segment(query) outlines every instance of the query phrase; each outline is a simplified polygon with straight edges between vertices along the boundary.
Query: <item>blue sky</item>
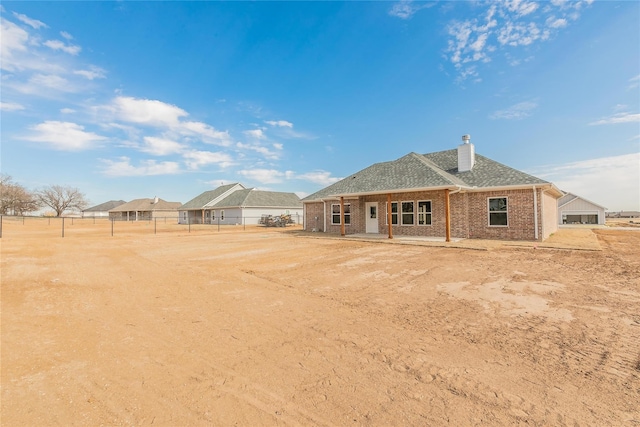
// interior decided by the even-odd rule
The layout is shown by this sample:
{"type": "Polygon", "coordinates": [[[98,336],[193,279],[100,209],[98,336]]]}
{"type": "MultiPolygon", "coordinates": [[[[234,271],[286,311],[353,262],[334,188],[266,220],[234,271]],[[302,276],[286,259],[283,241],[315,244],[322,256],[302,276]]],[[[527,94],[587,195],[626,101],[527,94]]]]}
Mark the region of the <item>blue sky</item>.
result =
{"type": "Polygon", "coordinates": [[[183,203],[222,183],[241,182],[244,186],[306,195],[376,162],[393,160],[411,152],[427,153],[455,148],[468,133],[479,154],[537,176],[613,210],[640,210],[640,1],[554,1],[425,2],[2,2],[1,155],[1,170],[31,190],[54,183],[80,188],[94,205],[113,199],[155,197],[183,203]]]}

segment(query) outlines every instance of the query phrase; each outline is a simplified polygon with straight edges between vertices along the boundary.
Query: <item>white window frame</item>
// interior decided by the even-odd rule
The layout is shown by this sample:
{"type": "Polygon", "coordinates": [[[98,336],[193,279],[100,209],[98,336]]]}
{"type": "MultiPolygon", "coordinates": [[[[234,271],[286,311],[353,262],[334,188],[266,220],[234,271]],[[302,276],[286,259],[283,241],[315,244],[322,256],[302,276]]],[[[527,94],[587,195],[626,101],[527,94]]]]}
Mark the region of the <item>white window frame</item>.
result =
{"type": "Polygon", "coordinates": [[[509,202],[507,196],[497,196],[495,197],[488,197],[487,200],[488,224],[489,227],[509,227],[509,217],[508,212],[509,202]],[[505,199],[505,210],[495,211],[490,211],[490,201],[496,199],[505,199]],[[491,214],[502,214],[503,212],[506,216],[506,224],[491,224],[491,214]]]}
{"type": "MultiPolygon", "coordinates": [[[[331,204],[331,225],[341,225],[343,215],[340,204],[331,204]],[[334,222],[334,218],[337,214],[339,217],[339,222],[334,222]],[[338,206],[338,213],[334,212],[334,206],[338,206]]],[[[350,220],[351,212],[351,203],[344,203],[345,210],[344,214],[345,222],[345,227],[351,224],[350,220]]]]}
{"type": "MultiPolygon", "coordinates": [[[[395,214],[392,210],[391,214],[392,222],[392,226],[400,225],[399,224],[399,219],[398,214],[399,204],[396,200],[391,202],[392,208],[395,203],[396,207],[396,211],[395,214]],[[394,224],[393,219],[395,215],[396,221],[394,224]]],[[[388,221],[389,215],[389,204],[385,202],[385,206],[386,210],[385,215],[385,225],[389,225],[388,221]]]]}
{"type": "Polygon", "coordinates": [[[416,225],[421,226],[431,226],[433,222],[433,204],[432,200],[418,200],[417,202],[417,206],[418,210],[417,217],[418,220],[416,225]],[[429,203],[429,210],[424,212],[420,212],[420,203],[429,203]],[[420,224],[420,217],[423,216],[424,218],[424,224],[420,224]],[[429,218],[429,222],[426,221],[427,218],[429,218]]]}
{"type": "Polygon", "coordinates": [[[400,205],[400,210],[399,214],[401,215],[400,221],[401,219],[401,225],[404,226],[411,226],[415,225],[415,201],[402,201],[400,205]],[[404,204],[409,204],[409,202],[412,206],[412,208],[411,212],[403,212],[404,204]],[[411,215],[412,219],[412,223],[405,223],[404,221],[404,217],[405,213],[407,215],[411,215]]]}

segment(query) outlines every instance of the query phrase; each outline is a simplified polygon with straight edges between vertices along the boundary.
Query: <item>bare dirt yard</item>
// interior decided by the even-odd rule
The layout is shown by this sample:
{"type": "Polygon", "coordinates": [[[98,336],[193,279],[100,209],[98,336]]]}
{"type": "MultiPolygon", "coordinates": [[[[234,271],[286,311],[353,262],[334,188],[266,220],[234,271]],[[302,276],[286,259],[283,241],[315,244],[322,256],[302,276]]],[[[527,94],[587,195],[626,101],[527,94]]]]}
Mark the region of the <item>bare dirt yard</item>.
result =
{"type": "Polygon", "coordinates": [[[449,245],[328,238],[300,231],[299,226],[282,229],[198,226],[191,229],[176,224],[116,223],[113,237],[108,222],[67,224],[64,239],[57,220],[28,220],[4,222],[1,240],[1,426],[93,426],[104,425],[179,426],[350,426],[432,425],[640,426],[640,230],[587,230],[597,247],[580,245],[585,231],[560,230],[547,245],[464,242],[449,245]]]}

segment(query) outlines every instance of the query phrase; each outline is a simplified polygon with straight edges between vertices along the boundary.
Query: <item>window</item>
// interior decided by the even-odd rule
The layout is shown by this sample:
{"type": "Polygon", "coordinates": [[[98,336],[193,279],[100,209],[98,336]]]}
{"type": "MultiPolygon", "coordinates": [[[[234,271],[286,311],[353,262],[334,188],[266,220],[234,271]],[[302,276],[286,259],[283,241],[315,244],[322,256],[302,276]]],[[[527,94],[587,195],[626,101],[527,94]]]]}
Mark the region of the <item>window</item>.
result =
{"type": "Polygon", "coordinates": [[[431,201],[418,201],[418,225],[432,225],[432,214],[431,201]]]}
{"type": "MultiPolygon", "coordinates": [[[[391,221],[392,225],[397,225],[398,223],[398,202],[391,202],[391,221]]],[[[386,217],[386,222],[385,222],[388,226],[388,214],[386,217]]],[[[388,211],[388,203],[387,205],[387,213],[388,211]]]]}
{"type": "Polygon", "coordinates": [[[187,219],[187,213],[185,210],[183,213],[183,220],[186,221],[187,219]]]}
{"type": "Polygon", "coordinates": [[[211,212],[212,217],[212,221],[215,221],[216,217],[216,212],[217,211],[213,210],[211,212]]]}
{"type": "Polygon", "coordinates": [[[221,210],[220,213],[220,220],[223,221],[224,221],[224,210],[221,210]]]}
{"type": "Polygon", "coordinates": [[[414,225],[414,203],[415,202],[412,201],[408,202],[402,202],[402,225],[414,225]]]}
{"type": "MultiPolygon", "coordinates": [[[[341,215],[340,208],[340,204],[331,204],[332,214],[332,225],[340,225],[341,223],[340,219],[341,215]]],[[[345,225],[350,225],[350,204],[344,204],[344,211],[345,225]]]]}
{"type": "Polygon", "coordinates": [[[507,211],[507,197],[498,197],[496,198],[488,198],[489,222],[489,226],[508,226],[507,211]]]}

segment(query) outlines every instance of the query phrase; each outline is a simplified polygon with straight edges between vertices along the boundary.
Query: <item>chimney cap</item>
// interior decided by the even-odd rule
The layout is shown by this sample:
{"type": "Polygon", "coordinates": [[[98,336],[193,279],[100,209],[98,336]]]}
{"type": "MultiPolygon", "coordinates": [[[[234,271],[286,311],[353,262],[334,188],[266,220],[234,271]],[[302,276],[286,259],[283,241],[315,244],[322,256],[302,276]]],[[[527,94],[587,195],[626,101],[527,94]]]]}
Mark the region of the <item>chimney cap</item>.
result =
{"type": "Polygon", "coordinates": [[[466,134],[462,136],[462,141],[465,143],[469,143],[470,139],[470,135],[468,134],[466,134]]]}

